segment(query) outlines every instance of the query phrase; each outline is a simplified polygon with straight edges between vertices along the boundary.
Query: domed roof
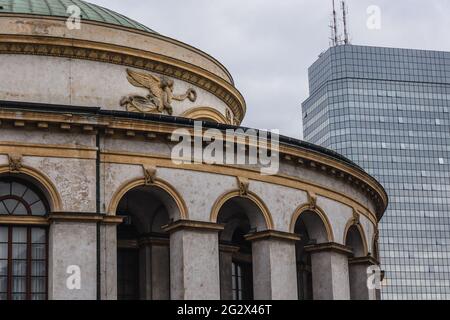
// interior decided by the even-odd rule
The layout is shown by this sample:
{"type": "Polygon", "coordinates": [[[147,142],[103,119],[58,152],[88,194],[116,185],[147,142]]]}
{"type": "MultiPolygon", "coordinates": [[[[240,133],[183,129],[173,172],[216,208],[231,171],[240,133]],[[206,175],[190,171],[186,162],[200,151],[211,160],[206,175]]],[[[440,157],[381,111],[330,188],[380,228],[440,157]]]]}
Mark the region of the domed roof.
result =
{"type": "Polygon", "coordinates": [[[68,7],[74,5],[79,7],[81,11],[81,18],[85,20],[106,23],[153,33],[156,33],[154,31],[139,23],[120,14],[100,6],[89,3],[85,1],[77,0],[0,0],[0,14],[5,13],[27,14],[60,17],[66,17],[70,16],[67,12],[68,7]]]}

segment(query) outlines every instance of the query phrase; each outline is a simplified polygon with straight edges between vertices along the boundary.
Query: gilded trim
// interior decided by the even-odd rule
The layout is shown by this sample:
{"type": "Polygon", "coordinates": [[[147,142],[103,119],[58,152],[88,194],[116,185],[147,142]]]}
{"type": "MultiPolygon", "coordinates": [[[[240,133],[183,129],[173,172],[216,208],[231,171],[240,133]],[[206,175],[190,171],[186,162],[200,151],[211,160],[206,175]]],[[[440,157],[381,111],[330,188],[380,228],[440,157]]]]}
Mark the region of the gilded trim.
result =
{"type": "Polygon", "coordinates": [[[226,117],[217,110],[210,107],[195,107],[193,108],[188,110],[181,114],[180,117],[182,117],[201,120],[202,119],[206,119],[210,121],[225,124],[232,124],[230,121],[226,119],[226,117]]]}
{"type": "MultiPolygon", "coordinates": [[[[107,212],[108,215],[112,216],[116,216],[117,208],[121,200],[126,193],[137,187],[146,186],[146,182],[144,178],[139,178],[126,182],[116,191],[111,199],[107,212]]],[[[155,179],[155,180],[151,187],[156,187],[161,189],[169,194],[175,202],[179,210],[181,220],[189,220],[188,210],[186,205],[183,199],[175,188],[167,182],[160,179],[155,179]]]]}
{"type": "Polygon", "coordinates": [[[49,225],[49,221],[46,217],[30,216],[6,216],[1,215],[0,218],[0,225],[21,225],[42,226],[47,226],[49,225]]]}
{"type": "MultiPolygon", "coordinates": [[[[348,221],[344,230],[343,241],[344,244],[346,244],[349,230],[352,226],[356,226],[360,234],[361,239],[362,241],[364,256],[367,256],[369,252],[367,240],[364,229],[363,228],[361,224],[357,222],[356,223],[353,217],[348,220],[348,221]]],[[[355,213],[358,214],[359,216],[359,213],[355,213]]]]}
{"type": "Polygon", "coordinates": [[[295,233],[295,227],[298,220],[303,213],[310,212],[317,214],[317,215],[322,221],[325,228],[327,234],[327,238],[329,242],[333,242],[335,241],[333,229],[331,224],[328,218],[326,213],[319,207],[318,206],[312,207],[310,203],[306,204],[304,204],[298,207],[295,211],[292,217],[289,229],[291,233],[295,233]]]}
{"type": "Polygon", "coordinates": [[[222,195],[218,198],[213,206],[210,217],[210,221],[213,223],[218,223],[218,217],[220,210],[225,203],[229,200],[235,198],[240,198],[247,199],[253,202],[260,210],[263,215],[265,221],[266,227],[269,231],[274,229],[274,225],[271,213],[265,204],[255,193],[249,192],[245,196],[241,196],[241,192],[238,190],[228,192],[222,195]]]}

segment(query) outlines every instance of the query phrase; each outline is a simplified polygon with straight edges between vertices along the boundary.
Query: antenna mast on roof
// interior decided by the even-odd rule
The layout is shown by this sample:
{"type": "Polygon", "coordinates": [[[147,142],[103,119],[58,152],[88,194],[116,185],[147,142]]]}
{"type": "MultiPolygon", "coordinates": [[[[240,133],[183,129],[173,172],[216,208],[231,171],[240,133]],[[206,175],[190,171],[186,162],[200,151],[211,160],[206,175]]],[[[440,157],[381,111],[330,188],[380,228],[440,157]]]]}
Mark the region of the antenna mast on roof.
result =
{"type": "Polygon", "coordinates": [[[345,0],[342,0],[341,3],[342,13],[343,17],[344,33],[344,44],[348,44],[350,43],[349,39],[348,24],[347,18],[348,14],[347,10],[348,10],[345,0]]]}
{"type": "Polygon", "coordinates": [[[331,28],[331,45],[333,46],[337,46],[339,43],[338,33],[337,18],[337,13],[335,7],[335,0],[332,0],[333,14],[332,20],[330,28],[331,28]]]}

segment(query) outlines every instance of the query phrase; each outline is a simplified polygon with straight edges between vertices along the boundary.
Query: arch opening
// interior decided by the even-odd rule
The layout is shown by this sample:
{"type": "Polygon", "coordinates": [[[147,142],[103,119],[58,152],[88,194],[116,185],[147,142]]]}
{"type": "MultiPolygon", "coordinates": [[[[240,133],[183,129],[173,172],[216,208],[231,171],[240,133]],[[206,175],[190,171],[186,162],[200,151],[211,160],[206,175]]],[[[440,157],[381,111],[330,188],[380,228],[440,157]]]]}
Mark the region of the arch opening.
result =
{"type": "Polygon", "coordinates": [[[224,300],[253,300],[253,266],[252,243],[246,240],[245,236],[253,232],[265,230],[267,229],[266,221],[263,213],[258,205],[248,198],[240,197],[233,197],[225,202],[219,210],[217,218],[217,222],[224,225],[224,230],[219,234],[220,246],[220,266],[221,298],[224,300]]]}
{"type": "Polygon", "coordinates": [[[328,242],[329,240],[327,229],[322,219],[315,211],[307,211],[301,212],[295,223],[294,233],[300,236],[301,240],[296,243],[297,280],[299,300],[313,300],[313,285],[312,281],[313,275],[312,271],[311,256],[304,248],[310,245],[314,245],[328,242]]]}
{"type": "Polygon", "coordinates": [[[170,278],[169,261],[170,257],[169,236],[162,228],[171,222],[180,218],[180,210],[176,202],[168,192],[156,186],[138,186],[125,193],[117,206],[116,215],[125,217],[124,222],[117,228],[118,250],[118,278],[117,284],[119,300],[168,300],[170,296],[170,278]]]}

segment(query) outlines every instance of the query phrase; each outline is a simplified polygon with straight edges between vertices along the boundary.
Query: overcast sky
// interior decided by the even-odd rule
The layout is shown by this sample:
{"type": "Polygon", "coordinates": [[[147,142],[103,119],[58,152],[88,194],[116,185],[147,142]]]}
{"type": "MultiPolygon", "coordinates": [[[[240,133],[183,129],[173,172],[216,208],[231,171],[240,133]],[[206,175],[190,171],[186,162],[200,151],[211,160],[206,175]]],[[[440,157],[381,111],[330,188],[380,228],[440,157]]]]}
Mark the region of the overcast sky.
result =
{"type": "MultiPolygon", "coordinates": [[[[329,47],[329,25],[331,18],[331,0],[113,0],[88,0],[123,14],[144,24],[162,34],[190,44],[212,55],[224,64],[233,76],[237,87],[246,98],[248,112],[242,125],[256,128],[271,129],[279,129],[283,134],[297,138],[302,138],[301,102],[308,97],[308,67],[316,60],[318,55],[329,47]]],[[[347,0],[349,11],[349,21],[352,44],[429,49],[450,51],[450,0],[347,0]],[[375,30],[367,28],[367,7],[375,5],[381,9],[381,30],[375,30]]]]}

